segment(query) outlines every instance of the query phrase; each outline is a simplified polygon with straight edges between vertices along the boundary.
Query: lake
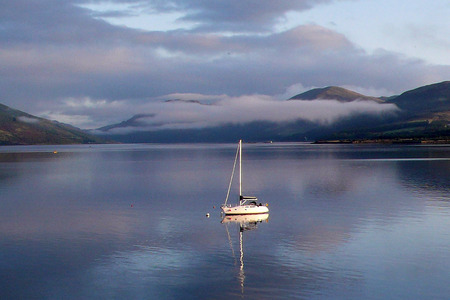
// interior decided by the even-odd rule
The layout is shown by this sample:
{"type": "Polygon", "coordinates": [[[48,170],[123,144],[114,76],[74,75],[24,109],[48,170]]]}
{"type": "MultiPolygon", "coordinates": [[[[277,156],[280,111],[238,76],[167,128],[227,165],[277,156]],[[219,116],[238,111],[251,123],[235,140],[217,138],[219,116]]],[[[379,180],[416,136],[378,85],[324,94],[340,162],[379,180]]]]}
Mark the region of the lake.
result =
{"type": "MultiPolygon", "coordinates": [[[[248,221],[222,220],[219,207],[225,200],[237,145],[223,144],[152,145],[0,146],[0,299],[354,299],[448,299],[450,292],[450,145],[386,145],[317,145],[297,143],[275,144],[243,144],[243,189],[248,194],[258,196],[260,202],[269,202],[270,215],[248,221]]],[[[233,186],[229,201],[237,201],[237,188],[233,186]]]]}

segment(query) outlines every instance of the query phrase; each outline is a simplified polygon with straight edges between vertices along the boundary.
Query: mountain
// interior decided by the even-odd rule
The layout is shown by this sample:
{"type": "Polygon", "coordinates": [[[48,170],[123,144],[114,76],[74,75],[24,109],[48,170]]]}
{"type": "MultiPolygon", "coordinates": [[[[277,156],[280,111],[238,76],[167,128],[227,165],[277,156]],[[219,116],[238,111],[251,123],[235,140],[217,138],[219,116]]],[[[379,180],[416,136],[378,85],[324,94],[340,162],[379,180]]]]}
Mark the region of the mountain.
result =
{"type": "Polygon", "coordinates": [[[199,102],[201,101],[195,100],[190,100],[174,99],[170,99],[163,102],[168,103],[188,103],[203,104],[203,103],[199,102]]]}
{"type": "Polygon", "coordinates": [[[352,130],[336,131],[324,139],[331,140],[372,140],[381,141],[386,140],[406,142],[430,142],[430,141],[447,143],[450,142],[450,81],[443,82],[429,85],[417,88],[403,93],[397,96],[393,96],[386,99],[386,102],[396,104],[401,110],[397,118],[384,123],[369,127],[357,128],[352,130]]]}
{"type": "Polygon", "coordinates": [[[323,88],[318,88],[310,90],[292,97],[288,100],[309,100],[328,99],[337,100],[341,102],[349,102],[357,100],[368,100],[378,102],[385,102],[378,98],[374,97],[366,96],[356,92],[343,88],[335,86],[330,86],[323,88]]]}
{"type": "Polygon", "coordinates": [[[394,117],[378,119],[368,116],[356,116],[338,121],[330,128],[318,127],[307,133],[312,136],[316,136],[323,141],[353,141],[360,142],[364,141],[414,143],[419,142],[450,142],[450,81],[443,82],[420,87],[395,96],[375,98],[369,97],[344,89],[335,87],[311,90],[293,97],[297,99],[308,100],[325,99],[329,98],[344,101],[353,101],[357,99],[371,100],[394,104],[400,108],[400,112],[394,117]]]}
{"type": "Polygon", "coordinates": [[[135,115],[131,118],[125,121],[122,121],[121,123],[105,126],[97,129],[96,131],[104,132],[108,132],[110,130],[124,128],[137,128],[141,127],[146,123],[142,120],[154,118],[155,114],[138,114],[136,115],[135,115]]]}
{"type": "Polygon", "coordinates": [[[79,129],[72,126],[53,121],[51,121],[28,114],[19,110],[13,109],[0,103],[0,145],[18,145],[41,144],[67,144],[90,143],[104,143],[105,139],[88,134],[79,129]]]}
{"type": "Polygon", "coordinates": [[[181,142],[186,143],[209,142],[233,142],[242,138],[249,141],[286,140],[283,134],[287,132],[291,135],[300,133],[301,135],[306,129],[311,130],[316,126],[311,123],[300,121],[290,124],[278,124],[273,122],[261,121],[256,121],[239,124],[226,124],[204,128],[178,129],[156,129],[160,124],[153,121],[155,114],[138,114],[125,121],[96,129],[93,133],[100,136],[125,143],[174,143],[181,142]],[[148,128],[144,131],[142,128],[148,128]]]}
{"type": "MultiPolygon", "coordinates": [[[[146,114],[136,114],[126,121],[96,129],[93,133],[118,141],[126,143],[157,142],[167,143],[174,142],[233,142],[241,138],[250,141],[298,141],[313,140],[325,137],[336,131],[351,129],[355,126],[368,125],[377,125],[386,121],[389,116],[381,114],[375,116],[367,114],[352,115],[350,119],[342,119],[329,125],[319,125],[311,121],[299,120],[286,122],[252,121],[236,124],[231,123],[203,128],[177,129],[168,129],[171,120],[161,121],[161,118],[156,118],[156,112],[146,114]]],[[[363,95],[352,91],[337,87],[330,87],[321,89],[316,89],[288,100],[299,100],[304,97],[311,101],[319,99],[336,99],[341,102],[349,102],[358,100],[380,102],[384,102],[379,99],[363,95]],[[313,96],[318,98],[312,100],[313,96]]],[[[181,103],[189,105],[206,105],[196,100],[170,100],[165,103],[181,103]]],[[[215,104],[207,104],[212,106],[215,104]]]]}
{"type": "MultiPolygon", "coordinates": [[[[340,119],[327,125],[301,120],[286,122],[250,121],[237,124],[230,123],[212,127],[184,129],[170,129],[170,120],[163,120],[156,118],[157,112],[138,114],[123,122],[103,127],[89,133],[69,125],[40,118],[0,104],[0,145],[49,144],[104,143],[107,139],[122,142],[233,142],[241,138],[247,141],[311,141],[315,140],[344,142],[355,141],[368,141],[445,142],[450,143],[450,80],[413,89],[396,96],[375,98],[363,95],[350,90],[334,86],[310,90],[287,100],[292,101],[337,100],[341,102],[350,102],[359,100],[395,104],[400,108],[399,114],[375,115],[357,113],[340,119]]],[[[168,105],[180,103],[191,105],[213,105],[194,100],[185,100],[175,99],[166,101],[168,105]]]]}
{"type": "MultiPolygon", "coordinates": [[[[140,114],[120,123],[103,127],[95,131],[101,136],[123,142],[230,142],[243,138],[248,141],[260,142],[269,140],[278,141],[312,141],[316,140],[359,141],[367,140],[382,141],[438,141],[450,142],[450,81],[443,82],[422,87],[394,96],[377,98],[367,96],[342,88],[333,86],[311,90],[288,99],[288,101],[312,101],[328,99],[343,102],[349,102],[363,100],[397,105],[400,109],[397,114],[378,114],[356,113],[343,117],[328,125],[319,124],[303,120],[279,123],[264,121],[252,121],[236,124],[225,124],[218,126],[193,129],[167,129],[170,120],[156,122],[156,113],[140,114]]],[[[192,105],[204,105],[197,101],[174,100],[169,102],[175,103],[179,101],[183,101],[192,105]]]]}
{"type": "Polygon", "coordinates": [[[445,81],[443,82],[429,85],[421,87],[405,92],[398,96],[388,100],[388,102],[395,104],[410,115],[429,115],[437,112],[450,111],[450,81],[445,81]]]}

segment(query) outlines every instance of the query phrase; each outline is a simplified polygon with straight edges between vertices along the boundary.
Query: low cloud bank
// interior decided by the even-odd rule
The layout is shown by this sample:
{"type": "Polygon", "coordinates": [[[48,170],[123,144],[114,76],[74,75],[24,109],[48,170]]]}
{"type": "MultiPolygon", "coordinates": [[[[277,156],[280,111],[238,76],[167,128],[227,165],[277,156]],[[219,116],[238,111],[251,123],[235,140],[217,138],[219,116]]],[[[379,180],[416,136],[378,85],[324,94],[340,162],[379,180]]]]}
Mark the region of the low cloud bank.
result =
{"type": "Polygon", "coordinates": [[[17,119],[22,122],[30,124],[36,124],[40,122],[40,120],[36,118],[24,116],[19,116],[17,119]]]}
{"type": "Polygon", "coordinates": [[[384,116],[383,115],[396,113],[399,109],[393,104],[382,104],[370,101],[356,101],[344,103],[335,100],[293,101],[280,101],[268,96],[260,95],[232,97],[224,96],[212,103],[205,104],[193,102],[175,101],[144,104],[139,110],[141,115],[137,117],[127,126],[111,129],[107,132],[116,134],[121,133],[128,133],[132,131],[150,131],[168,129],[187,129],[213,127],[228,124],[243,124],[255,121],[288,122],[303,120],[315,123],[319,125],[330,125],[343,118],[364,114],[384,116]]]}

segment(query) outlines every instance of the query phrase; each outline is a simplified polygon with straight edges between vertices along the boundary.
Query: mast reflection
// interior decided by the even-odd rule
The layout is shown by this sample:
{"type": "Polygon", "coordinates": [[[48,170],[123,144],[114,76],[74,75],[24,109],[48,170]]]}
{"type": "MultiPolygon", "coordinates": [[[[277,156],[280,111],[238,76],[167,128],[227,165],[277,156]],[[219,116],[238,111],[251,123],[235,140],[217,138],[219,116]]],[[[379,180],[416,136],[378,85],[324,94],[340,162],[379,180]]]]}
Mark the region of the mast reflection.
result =
{"type": "Polygon", "coordinates": [[[244,267],[244,260],[243,237],[243,232],[245,231],[257,229],[258,223],[262,223],[263,221],[268,222],[269,214],[267,213],[265,214],[258,214],[250,215],[252,214],[244,215],[225,215],[222,220],[221,223],[225,225],[229,242],[233,257],[237,265],[237,261],[232,242],[228,228],[228,225],[232,223],[238,225],[239,231],[239,244],[240,252],[239,261],[240,263],[238,277],[240,284],[242,294],[244,291],[245,276],[244,267]]]}

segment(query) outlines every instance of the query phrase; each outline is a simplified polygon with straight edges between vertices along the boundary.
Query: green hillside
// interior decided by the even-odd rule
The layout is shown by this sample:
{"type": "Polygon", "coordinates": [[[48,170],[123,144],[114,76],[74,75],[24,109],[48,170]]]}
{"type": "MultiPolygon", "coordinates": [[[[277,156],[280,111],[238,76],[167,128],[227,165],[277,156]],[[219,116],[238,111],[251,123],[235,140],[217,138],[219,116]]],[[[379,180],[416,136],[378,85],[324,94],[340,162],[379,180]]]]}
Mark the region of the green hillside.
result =
{"type": "Polygon", "coordinates": [[[37,117],[1,104],[0,105],[0,145],[18,145],[41,144],[71,144],[94,143],[104,143],[105,139],[88,134],[77,128],[71,126],[37,117]]]}
{"type": "Polygon", "coordinates": [[[395,119],[385,123],[374,126],[354,128],[335,132],[323,138],[322,141],[351,141],[362,142],[366,141],[387,142],[418,143],[423,142],[450,143],[450,80],[439,83],[425,86],[405,92],[398,96],[390,97],[386,102],[396,104],[401,110],[399,116],[395,119]]]}
{"type": "Polygon", "coordinates": [[[434,113],[449,112],[450,110],[450,81],[443,81],[445,82],[438,83],[417,88],[406,92],[388,101],[393,103],[403,110],[410,116],[420,116],[433,115],[434,113]]]}

